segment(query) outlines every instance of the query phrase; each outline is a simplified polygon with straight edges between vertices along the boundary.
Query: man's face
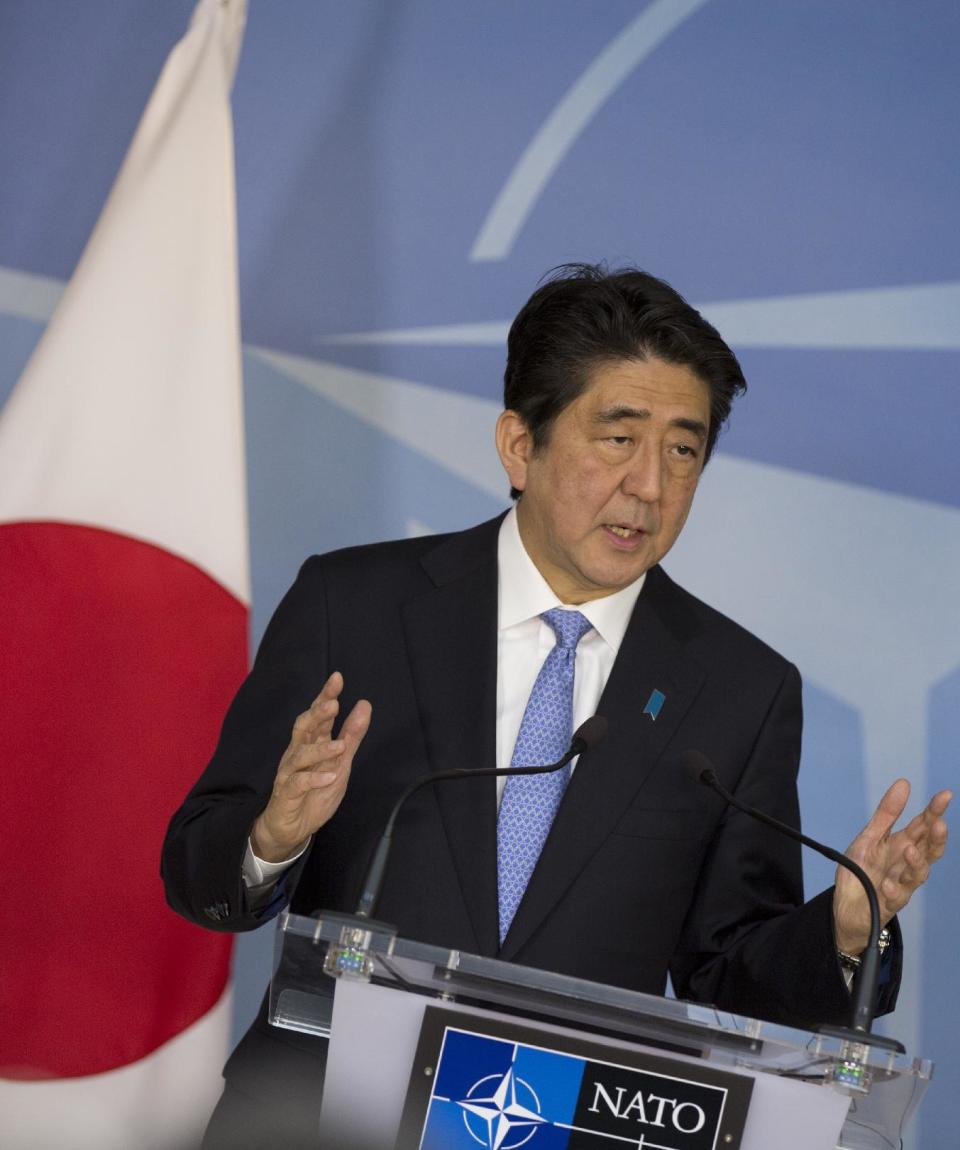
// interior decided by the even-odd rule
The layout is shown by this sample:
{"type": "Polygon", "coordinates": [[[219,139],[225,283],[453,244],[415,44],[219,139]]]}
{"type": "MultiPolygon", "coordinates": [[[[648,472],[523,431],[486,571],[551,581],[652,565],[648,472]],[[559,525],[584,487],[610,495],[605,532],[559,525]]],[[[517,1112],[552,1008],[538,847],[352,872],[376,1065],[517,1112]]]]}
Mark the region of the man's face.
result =
{"type": "Polygon", "coordinates": [[[545,446],[535,451],[528,431],[516,412],[503,412],[497,426],[497,447],[512,485],[523,492],[517,509],[520,534],[531,559],[562,602],[577,604],[608,595],[626,587],[666,554],[684,526],[700,476],[710,417],[709,389],[690,369],[651,358],[645,361],[621,360],[603,364],[594,371],[586,388],[555,420],[545,446]]]}

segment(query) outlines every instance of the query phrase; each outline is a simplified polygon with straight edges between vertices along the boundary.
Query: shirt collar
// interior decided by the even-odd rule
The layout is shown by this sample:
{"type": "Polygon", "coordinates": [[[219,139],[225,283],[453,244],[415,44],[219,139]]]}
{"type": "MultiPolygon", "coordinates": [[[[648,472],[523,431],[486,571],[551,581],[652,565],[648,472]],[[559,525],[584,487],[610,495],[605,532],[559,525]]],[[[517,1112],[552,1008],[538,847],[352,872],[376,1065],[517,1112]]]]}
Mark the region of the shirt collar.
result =
{"type": "MultiPolygon", "coordinates": [[[[498,540],[499,598],[499,627],[501,631],[534,618],[554,607],[563,606],[529,556],[523,544],[518,527],[516,507],[512,507],[501,524],[498,540]]],[[[612,649],[618,651],[635,605],[645,580],[645,572],[635,581],[616,593],[581,605],[577,608],[612,649]]]]}

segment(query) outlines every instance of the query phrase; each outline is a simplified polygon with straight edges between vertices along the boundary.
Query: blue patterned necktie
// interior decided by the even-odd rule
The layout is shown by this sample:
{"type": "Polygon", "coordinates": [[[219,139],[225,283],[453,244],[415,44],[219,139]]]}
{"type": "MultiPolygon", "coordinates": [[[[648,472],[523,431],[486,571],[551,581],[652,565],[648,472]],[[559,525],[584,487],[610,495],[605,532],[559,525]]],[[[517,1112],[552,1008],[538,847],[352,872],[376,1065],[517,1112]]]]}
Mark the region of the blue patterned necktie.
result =
{"type": "MultiPolygon", "coordinates": [[[[497,825],[498,848],[499,936],[502,944],[541,852],[569,779],[571,767],[547,774],[508,777],[503,792],[497,825]]],[[[539,616],[555,631],[558,641],[545,660],[532,689],[521,723],[510,766],[548,765],[560,759],[568,749],[573,732],[573,692],[577,643],[592,625],[581,613],[554,608],[539,616]]]]}

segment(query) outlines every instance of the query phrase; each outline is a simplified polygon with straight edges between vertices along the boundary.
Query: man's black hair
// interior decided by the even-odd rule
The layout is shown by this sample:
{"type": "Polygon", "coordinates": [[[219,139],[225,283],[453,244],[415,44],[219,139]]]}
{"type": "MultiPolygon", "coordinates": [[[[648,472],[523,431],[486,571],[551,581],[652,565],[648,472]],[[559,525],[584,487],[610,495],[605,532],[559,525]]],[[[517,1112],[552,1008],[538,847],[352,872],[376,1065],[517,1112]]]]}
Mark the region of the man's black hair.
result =
{"type": "Polygon", "coordinates": [[[718,333],[669,283],[634,267],[609,271],[602,265],[564,264],[550,272],[514,319],[508,336],[504,388],[504,407],[517,412],[531,434],[534,451],[546,446],[554,419],[585,390],[592,372],[605,363],[653,358],[689,368],[710,390],[711,415],[703,463],[708,461],[723,423],[727,420],[734,397],[747,389],[737,358],[718,333]]]}

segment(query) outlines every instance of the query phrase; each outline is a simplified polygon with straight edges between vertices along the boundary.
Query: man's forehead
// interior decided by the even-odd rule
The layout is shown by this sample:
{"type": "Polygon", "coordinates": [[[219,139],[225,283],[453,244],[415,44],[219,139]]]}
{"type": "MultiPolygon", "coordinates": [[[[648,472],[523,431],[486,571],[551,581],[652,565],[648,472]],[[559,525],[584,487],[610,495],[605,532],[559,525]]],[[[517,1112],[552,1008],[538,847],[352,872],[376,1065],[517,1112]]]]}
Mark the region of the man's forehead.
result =
{"type": "Polygon", "coordinates": [[[595,417],[602,413],[621,411],[621,418],[648,418],[652,411],[674,406],[692,408],[709,416],[710,404],[710,389],[691,368],[652,358],[644,360],[629,359],[604,362],[590,372],[586,385],[575,402],[583,412],[595,417]]]}

